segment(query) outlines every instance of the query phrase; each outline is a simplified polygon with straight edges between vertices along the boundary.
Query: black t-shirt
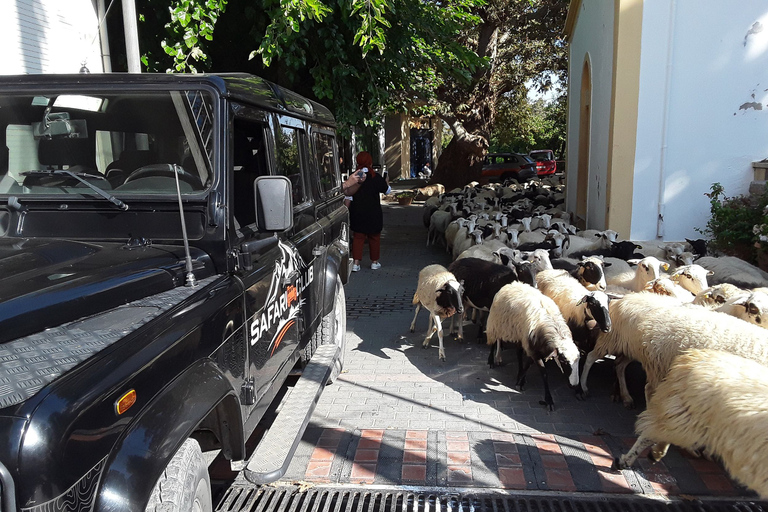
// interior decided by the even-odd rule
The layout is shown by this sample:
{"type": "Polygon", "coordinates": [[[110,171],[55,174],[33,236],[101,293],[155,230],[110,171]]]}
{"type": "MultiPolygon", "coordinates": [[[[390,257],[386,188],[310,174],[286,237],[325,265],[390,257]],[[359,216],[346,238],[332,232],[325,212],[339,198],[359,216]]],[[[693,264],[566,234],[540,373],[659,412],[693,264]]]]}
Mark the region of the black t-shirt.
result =
{"type": "Polygon", "coordinates": [[[389,187],[385,179],[373,171],[369,171],[366,179],[361,185],[358,191],[353,195],[353,199],[350,208],[350,215],[351,231],[356,232],[370,234],[380,233],[383,228],[383,215],[380,202],[380,193],[386,193],[389,187]]]}

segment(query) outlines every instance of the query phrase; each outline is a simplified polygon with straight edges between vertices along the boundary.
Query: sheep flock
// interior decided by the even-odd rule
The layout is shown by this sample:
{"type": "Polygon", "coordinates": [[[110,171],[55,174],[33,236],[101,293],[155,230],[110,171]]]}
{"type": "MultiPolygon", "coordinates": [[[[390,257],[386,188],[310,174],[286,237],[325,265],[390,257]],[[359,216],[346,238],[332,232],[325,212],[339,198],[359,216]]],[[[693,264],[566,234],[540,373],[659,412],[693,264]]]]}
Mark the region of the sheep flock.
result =
{"type": "Polygon", "coordinates": [[[450,356],[450,346],[444,349],[441,320],[451,317],[451,334],[458,324],[458,341],[463,341],[465,314],[480,323],[479,342],[490,345],[489,366],[499,366],[503,348],[517,350],[517,389],[524,389],[526,370],[533,364],[539,367],[546,391],[542,404],[552,411],[555,405],[549,390],[547,367],[560,367],[578,399],[589,400],[588,375],[595,362],[612,355],[621,400],[627,408],[636,405],[628,390],[624,369],[634,360],[641,364],[646,374],[645,397],[647,408],[637,420],[638,443],[615,463],[616,467],[631,467],[640,452],[649,447],[652,461],[663,457],[670,443],[718,457],[731,475],[766,499],[768,494],[768,439],[768,416],[764,405],[768,400],[768,273],[736,258],[709,254],[704,240],[673,242],[623,240],[615,230],[577,230],[565,208],[564,186],[559,176],[521,182],[481,185],[475,182],[449,192],[437,185],[432,193],[424,193],[423,222],[427,231],[426,244],[446,251],[454,262],[447,268],[430,266],[419,277],[414,303],[429,310],[432,318],[424,347],[436,330],[440,339],[440,359],[450,356]],[[460,292],[460,305],[446,297],[460,292]]]}

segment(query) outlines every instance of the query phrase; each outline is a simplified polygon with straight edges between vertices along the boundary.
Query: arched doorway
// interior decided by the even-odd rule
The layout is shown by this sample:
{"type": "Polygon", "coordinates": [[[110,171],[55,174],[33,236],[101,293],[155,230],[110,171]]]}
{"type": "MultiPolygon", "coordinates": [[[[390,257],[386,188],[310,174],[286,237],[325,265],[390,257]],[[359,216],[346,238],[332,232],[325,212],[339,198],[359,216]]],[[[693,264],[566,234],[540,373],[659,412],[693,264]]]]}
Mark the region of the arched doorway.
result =
{"type": "Polygon", "coordinates": [[[589,177],[591,125],[591,72],[588,59],[585,59],[581,78],[579,120],[579,135],[577,181],[576,214],[576,226],[580,229],[586,229],[589,177]]]}

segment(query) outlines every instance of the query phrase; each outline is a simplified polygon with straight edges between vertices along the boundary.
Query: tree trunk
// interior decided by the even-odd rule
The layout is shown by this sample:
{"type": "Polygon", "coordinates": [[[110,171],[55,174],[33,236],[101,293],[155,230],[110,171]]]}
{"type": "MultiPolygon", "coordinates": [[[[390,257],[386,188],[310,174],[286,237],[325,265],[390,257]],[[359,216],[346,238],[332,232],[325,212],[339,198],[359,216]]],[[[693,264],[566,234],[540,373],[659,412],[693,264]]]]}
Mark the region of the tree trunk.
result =
{"type": "Polygon", "coordinates": [[[430,183],[442,183],[447,190],[464,186],[471,181],[480,180],[483,162],[486,154],[488,143],[484,138],[473,134],[466,133],[454,136],[442,153],[430,183]]]}

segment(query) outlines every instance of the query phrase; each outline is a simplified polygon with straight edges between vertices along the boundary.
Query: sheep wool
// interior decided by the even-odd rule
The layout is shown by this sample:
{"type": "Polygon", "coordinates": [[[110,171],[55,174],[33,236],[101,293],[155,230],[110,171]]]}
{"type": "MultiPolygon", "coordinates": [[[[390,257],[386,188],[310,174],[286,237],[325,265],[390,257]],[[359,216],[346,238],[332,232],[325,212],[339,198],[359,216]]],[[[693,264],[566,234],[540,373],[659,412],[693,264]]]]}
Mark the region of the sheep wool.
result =
{"type": "Polygon", "coordinates": [[[607,295],[599,291],[590,291],[564,270],[545,270],[537,274],[536,278],[538,289],[546,296],[552,299],[558,307],[571,331],[574,341],[582,350],[589,351],[593,348],[598,330],[611,330],[611,323],[607,295]]]}
{"type": "Polygon", "coordinates": [[[764,286],[768,286],[768,273],[765,272],[743,260],[732,256],[715,257],[705,256],[696,260],[697,264],[714,273],[709,281],[712,284],[729,283],[742,288],[752,288],[764,286]]]}
{"type": "Polygon", "coordinates": [[[634,446],[617,461],[620,468],[627,468],[633,464],[640,452],[655,443],[650,455],[655,461],[664,456],[670,443],[691,450],[705,447],[708,452],[718,456],[731,476],[759,494],[762,499],[768,499],[768,438],[765,434],[768,421],[768,368],[760,364],[729,353],[713,350],[691,350],[679,356],[649,402],[647,410],[640,414],[636,424],[636,430],[639,436],[634,446]]]}
{"type": "MultiPolygon", "coordinates": [[[[520,345],[525,353],[542,367],[543,373],[544,362],[552,357],[564,359],[571,367],[569,381],[572,386],[578,385],[579,351],[574,343],[566,322],[554,301],[533,287],[522,283],[515,282],[503,286],[495,296],[489,314],[487,324],[487,344],[492,345],[503,342],[512,342],[520,345]]],[[[545,404],[552,410],[553,404],[544,372],[545,404]]],[[[518,385],[522,387],[525,373],[522,369],[518,379],[518,385]]],[[[500,345],[497,345],[497,362],[498,358],[500,345]]]]}
{"type": "Polygon", "coordinates": [[[462,297],[464,288],[446,268],[438,264],[433,264],[425,267],[420,271],[417,288],[412,301],[416,308],[413,320],[409,331],[414,332],[416,319],[421,306],[427,309],[430,314],[430,319],[427,334],[423,344],[424,349],[429,346],[432,335],[437,331],[439,340],[439,358],[445,361],[445,354],[443,344],[443,332],[441,320],[451,316],[456,313],[463,313],[462,297]]]}
{"type": "MultiPolygon", "coordinates": [[[[726,351],[768,365],[768,334],[765,330],[736,318],[701,307],[682,306],[677,299],[645,292],[626,295],[623,299],[612,302],[609,309],[613,326],[612,332],[599,334],[595,348],[588,354],[581,378],[582,389],[586,394],[588,373],[594,361],[608,354],[622,354],[641,363],[647,375],[645,394],[648,401],[657,385],[666,375],[675,358],[686,349],[716,349],[726,351]]],[[[622,382],[623,374],[620,378],[621,391],[625,406],[633,402],[626,389],[626,382],[622,382]]]]}

